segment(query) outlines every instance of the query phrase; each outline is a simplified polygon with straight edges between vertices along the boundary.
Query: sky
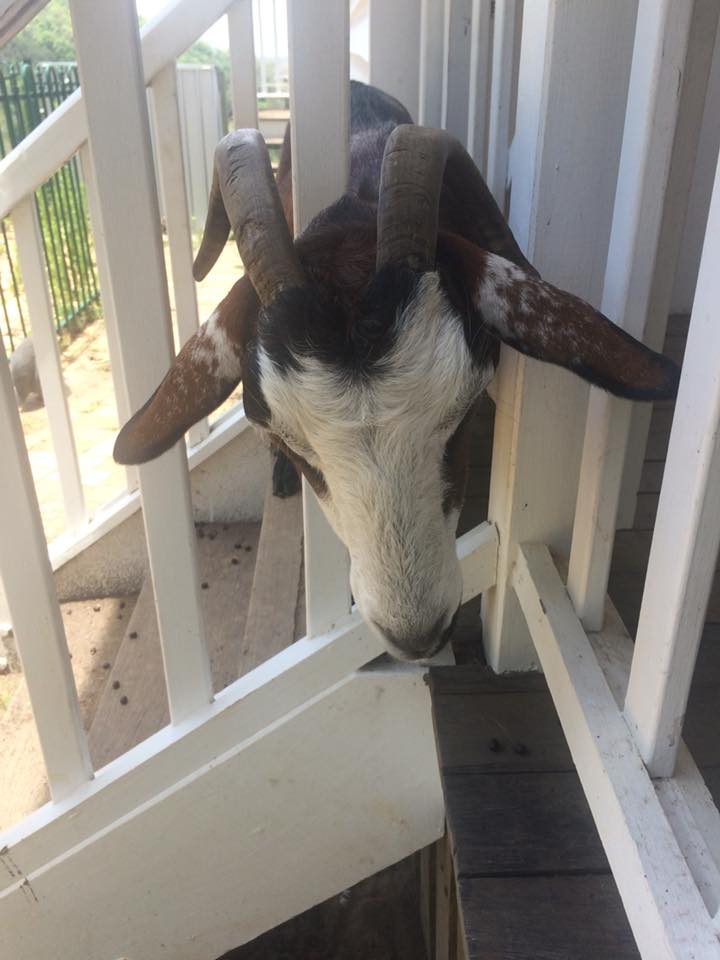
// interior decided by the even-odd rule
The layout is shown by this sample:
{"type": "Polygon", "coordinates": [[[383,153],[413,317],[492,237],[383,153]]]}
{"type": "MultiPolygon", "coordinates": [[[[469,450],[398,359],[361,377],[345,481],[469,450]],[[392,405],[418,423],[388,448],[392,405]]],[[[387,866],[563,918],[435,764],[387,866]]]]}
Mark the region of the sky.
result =
{"type": "MultiPolygon", "coordinates": [[[[287,45],[286,5],[285,0],[253,0],[255,45],[256,51],[261,48],[259,32],[262,26],[262,48],[268,58],[275,55],[275,31],[273,27],[273,9],[275,9],[277,18],[277,40],[280,54],[284,55],[287,45]],[[258,9],[261,17],[261,23],[259,22],[258,9]]],[[[213,46],[224,50],[228,49],[227,19],[223,17],[203,35],[202,39],[213,46]]],[[[135,0],[138,13],[147,19],[154,17],[168,4],[170,0],[135,0]]]]}

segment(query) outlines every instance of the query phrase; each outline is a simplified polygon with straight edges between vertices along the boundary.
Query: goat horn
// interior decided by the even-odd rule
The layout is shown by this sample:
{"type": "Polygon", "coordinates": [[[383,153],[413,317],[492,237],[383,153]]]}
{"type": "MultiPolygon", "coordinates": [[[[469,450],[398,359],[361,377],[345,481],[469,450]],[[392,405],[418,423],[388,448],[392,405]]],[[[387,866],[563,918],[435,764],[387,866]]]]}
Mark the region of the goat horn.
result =
{"type": "Polygon", "coordinates": [[[447,169],[450,185],[463,185],[459,199],[465,216],[482,223],[489,249],[516,262],[527,263],[480,173],[468,153],[454,137],[446,131],[406,124],[395,127],[387,141],[382,162],[378,214],[377,270],[388,264],[404,264],[418,271],[434,270],[439,219],[440,197],[447,169]]]}
{"type": "Polygon", "coordinates": [[[287,286],[298,285],[303,282],[303,273],[284,217],[265,142],[258,130],[246,129],[232,132],[219,142],[215,152],[215,168],[204,235],[193,269],[195,279],[202,279],[217,259],[227,239],[231,225],[246,270],[262,304],[267,305],[287,286]]]}

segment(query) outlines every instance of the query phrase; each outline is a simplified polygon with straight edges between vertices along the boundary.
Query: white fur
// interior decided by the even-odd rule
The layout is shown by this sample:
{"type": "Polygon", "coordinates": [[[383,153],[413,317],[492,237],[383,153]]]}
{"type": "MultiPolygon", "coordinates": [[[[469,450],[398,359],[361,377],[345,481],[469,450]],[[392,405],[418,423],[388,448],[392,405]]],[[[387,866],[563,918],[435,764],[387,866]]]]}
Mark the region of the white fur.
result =
{"type": "Polygon", "coordinates": [[[272,414],[271,430],[324,475],[329,491],[321,503],[329,521],[349,549],[352,565],[351,579],[354,596],[365,619],[376,628],[396,656],[417,657],[427,653],[428,633],[441,616],[446,628],[460,603],[462,584],[455,552],[456,511],[445,517],[442,506],[445,484],[442,467],[445,445],[472,402],[492,375],[492,367],[479,372],[473,365],[460,320],[449,305],[436,274],[424,275],[415,297],[398,320],[399,333],[395,344],[368,382],[350,376],[313,358],[302,359],[299,372],[281,373],[260,347],[261,386],[272,414]],[[388,634],[400,639],[401,649],[392,643],[388,634]]]}
{"type": "Polygon", "coordinates": [[[219,311],[215,310],[210,316],[199,332],[193,347],[193,366],[204,364],[214,377],[220,380],[227,380],[236,379],[241,371],[240,363],[232,344],[225,331],[219,324],[219,311]]]}

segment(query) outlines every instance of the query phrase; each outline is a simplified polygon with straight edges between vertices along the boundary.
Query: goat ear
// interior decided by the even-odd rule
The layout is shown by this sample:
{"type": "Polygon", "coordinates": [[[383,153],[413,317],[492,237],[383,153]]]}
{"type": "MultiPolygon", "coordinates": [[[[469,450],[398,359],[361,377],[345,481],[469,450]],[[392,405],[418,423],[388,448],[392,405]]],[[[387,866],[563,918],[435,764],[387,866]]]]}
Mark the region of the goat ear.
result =
{"type": "Polygon", "coordinates": [[[237,283],[211,316],[181,349],[167,374],[150,398],[120,430],[112,454],[119,464],[139,464],[154,459],[174,445],[192,425],[210,413],[226,399],[241,379],[247,344],[255,328],[259,302],[249,279],[244,278],[237,283]]]}
{"type": "Polygon", "coordinates": [[[620,397],[648,401],[676,396],[680,370],[674,362],[644,346],[586,302],[531,275],[516,265],[456,237],[445,239],[463,273],[463,284],[475,313],[474,320],[487,332],[531,357],[567,368],[591,383],[620,397]]]}

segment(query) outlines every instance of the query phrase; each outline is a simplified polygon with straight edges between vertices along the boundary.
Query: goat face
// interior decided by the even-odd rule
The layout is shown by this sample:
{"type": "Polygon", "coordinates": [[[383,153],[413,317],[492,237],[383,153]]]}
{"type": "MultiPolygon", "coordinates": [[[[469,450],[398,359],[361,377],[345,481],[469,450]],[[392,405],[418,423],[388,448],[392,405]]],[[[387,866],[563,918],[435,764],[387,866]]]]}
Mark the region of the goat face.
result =
{"type": "Polygon", "coordinates": [[[462,586],[455,548],[455,536],[465,477],[462,437],[469,409],[493,372],[491,365],[478,366],[471,356],[461,322],[446,295],[436,272],[417,275],[391,268],[373,281],[352,325],[354,345],[338,342],[338,330],[347,330],[347,320],[323,304],[322,292],[304,291],[289,298],[268,315],[260,314],[256,346],[244,387],[247,414],[268,431],[274,444],[285,451],[314,488],[327,519],[350,552],[352,593],[366,621],[375,628],[395,656],[408,659],[428,658],[444,644],[460,602],[462,586]]]}
{"type": "Polygon", "coordinates": [[[385,151],[378,208],[346,197],[323,214],[294,245],[289,238],[263,142],[255,132],[234,133],[220,146],[205,236],[196,263],[196,276],[202,277],[224,245],[231,223],[249,276],[238,282],[202,330],[185,345],[159,389],[122,430],[114,449],[117,461],[138,463],[164,452],[195,422],[220,403],[242,377],[246,413],[295,464],[315,490],[326,516],[351,555],[351,587],[361,612],[396,658],[429,659],[448,639],[463,591],[454,540],[466,473],[465,438],[471,406],[493,374],[500,339],[536,358],[563,365],[620,396],[652,399],[673,394],[678,376],[674,365],[635,342],[587,304],[543,282],[523,257],[467,154],[443,133],[402,125],[391,134],[385,151]],[[486,216],[479,246],[477,229],[456,231],[438,222],[441,190],[453,162],[470,189],[469,208],[486,216]]]}

